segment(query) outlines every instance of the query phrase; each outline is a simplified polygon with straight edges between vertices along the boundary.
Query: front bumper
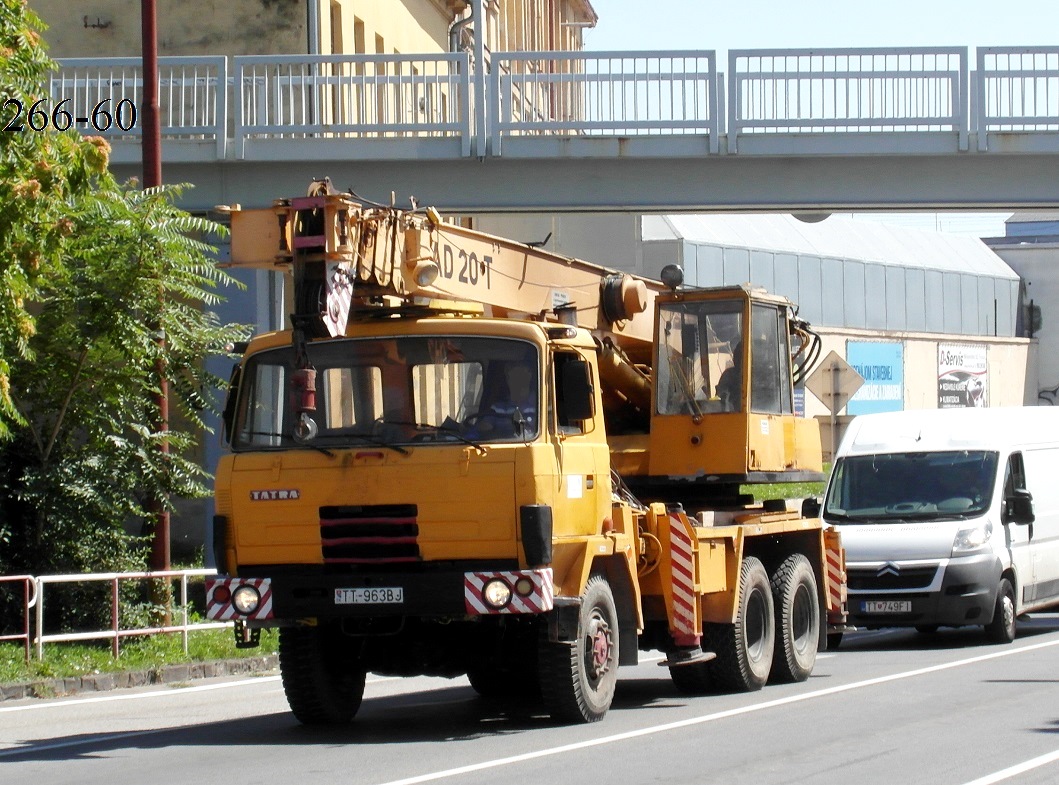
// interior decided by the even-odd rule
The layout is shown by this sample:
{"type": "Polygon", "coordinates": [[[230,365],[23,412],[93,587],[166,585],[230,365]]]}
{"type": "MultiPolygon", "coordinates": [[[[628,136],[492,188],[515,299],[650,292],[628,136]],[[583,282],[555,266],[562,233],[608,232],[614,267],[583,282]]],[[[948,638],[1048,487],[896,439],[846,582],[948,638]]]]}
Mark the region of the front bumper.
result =
{"type": "Polygon", "coordinates": [[[452,617],[505,614],[537,614],[549,611],[553,606],[553,577],[550,567],[530,570],[493,571],[489,570],[341,575],[328,575],[286,570],[271,577],[233,578],[225,575],[206,579],[207,617],[214,620],[274,621],[305,618],[452,617]],[[244,614],[234,607],[230,599],[238,587],[251,585],[262,598],[257,608],[244,614]],[[494,607],[483,599],[483,588],[492,581],[502,581],[511,588],[511,600],[502,607],[494,607]],[[369,596],[362,602],[347,601],[355,594],[369,596]]]}
{"type": "MultiPolygon", "coordinates": [[[[881,577],[877,580],[880,586],[871,586],[872,580],[864,577],[869,570],[862,565],[846,564],[851,585],[848,591],[849,623],[858,627],[881,627],[985,625],[992,619],[1001,572],[1001,562],[992,553],[945,560],[939,563],[935,578],[925,586],[900,590],[881,588],[888,582],[881,577]],[[880,603],[909,602],[908,610],[877,612],[867,612],[870,603],[880,603]]],[[[905,566],[896,562],[897,569],[905,566]]]]}

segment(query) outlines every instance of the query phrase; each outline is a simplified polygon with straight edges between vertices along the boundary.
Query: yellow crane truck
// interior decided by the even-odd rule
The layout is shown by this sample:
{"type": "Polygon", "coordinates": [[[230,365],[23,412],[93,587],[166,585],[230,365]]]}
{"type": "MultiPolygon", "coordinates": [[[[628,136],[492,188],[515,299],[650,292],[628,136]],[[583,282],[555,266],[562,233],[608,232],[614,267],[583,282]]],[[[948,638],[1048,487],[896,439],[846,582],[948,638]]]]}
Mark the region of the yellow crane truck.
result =
{"type": "Polygon", "coordinates": [[[793,382],[820,345],[788,300],[748,287],[684,288],[678,266],[669,266],[655,282],[445,222],[436,210],[369,204],[320,180],[302,197],[281,200],[265,210],[230,207],[232,264],[288,271],[293,282],[291,329],[253,337],[232,374],[223,419],[228,450],[217,468],[213,543],[219,574],[207,582],[208,618],[234,621],[239,645],[257,646],[261,627],[278,626],[281,680],[293,714],[304,724],[349,722],[362,702],[366,674],[466,676],[481,696],[539,699],[558,721],[589,722],[603,718],[614,697],[618,666],[637,664],[639,651],[661,651],[675,686],[685,694],[758,689],[768,682],[806,680],[830,629],[840,629],[846,615],[843,555],[838,537],[781,500],[755,505],[744,484],[823,479],[817,422],[793,414],[793,382]]]}

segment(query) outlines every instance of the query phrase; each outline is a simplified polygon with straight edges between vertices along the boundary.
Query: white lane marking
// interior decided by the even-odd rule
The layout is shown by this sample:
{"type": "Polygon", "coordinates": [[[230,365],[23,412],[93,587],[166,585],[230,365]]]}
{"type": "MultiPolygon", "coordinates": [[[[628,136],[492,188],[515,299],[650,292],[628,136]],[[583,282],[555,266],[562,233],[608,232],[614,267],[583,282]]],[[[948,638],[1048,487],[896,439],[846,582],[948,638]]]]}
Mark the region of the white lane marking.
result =
{"type": "MultiPolygon", "coordinates": [[[[0,713],[38,710],[52,708],[67,708],[72,705],[143,699],[153,699],[178,696],[190,693],[275,682],[280,680],[280,676],[266,676],[214,684],[185,687],[172,686],[167,690],[136,693],[112,694],[101,696],[82,698],[52,699],[45,702],[6,707],[0,707],[0,713]]],[[[401,677],[369,677],[366,682],[369,684],[396,680],[401,677]]],[[[156,684],[149,686],[160,687],[169,686],[156,684]]]]}
{"type": "Polygon", "coordinates": [[[411,785],[445,779],[463,774],[481,771],[647,736],[783,706],[863,688],[956,668],[1048,647],[1059,645],[1059,639],[960,660],[819,690],[669,723],[565,745],[401,779],[387,782],[381,785],[411,785]]]}
{"type": "Polygon", "coordinates": [[[964,784],[965,785],[990,785],[1026,772],[1039,767],[1059,760],[1059,749],[1052,752],[1029,760],[964,784]]]}
{"type": "Polygon", "coordinates": [[[81,698],[74,698],[66,700],[51,700],[37,704],[30,704],[7,707],[0,707],[0,713],[28,711],[60,707],[68,708],[72,705],[78,705],[140,699],[153,699],[180,695],[197,692],[202,692],[278,681],[280,677],[276,676],[268,676],[221,683],[188,687],[175,687],[168,690],[137,693],[109,694],[104,696],[81,698]]]}

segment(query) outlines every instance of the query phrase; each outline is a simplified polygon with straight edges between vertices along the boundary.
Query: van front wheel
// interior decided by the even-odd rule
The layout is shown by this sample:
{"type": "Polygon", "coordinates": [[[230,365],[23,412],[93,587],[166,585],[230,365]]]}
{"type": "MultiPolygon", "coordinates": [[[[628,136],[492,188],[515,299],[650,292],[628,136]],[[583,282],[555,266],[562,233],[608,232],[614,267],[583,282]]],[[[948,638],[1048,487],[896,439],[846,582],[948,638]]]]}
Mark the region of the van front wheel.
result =
{"type": "Polygon", "coordinates": [[[985,636],[991,643],[1010,643],[1014,641],[1016,634],[1015,596],[1013,587],[1009,579],[1003,576],[1000,581],[997,594],[993,618],[991,622],[985,626],[985,636]]]}

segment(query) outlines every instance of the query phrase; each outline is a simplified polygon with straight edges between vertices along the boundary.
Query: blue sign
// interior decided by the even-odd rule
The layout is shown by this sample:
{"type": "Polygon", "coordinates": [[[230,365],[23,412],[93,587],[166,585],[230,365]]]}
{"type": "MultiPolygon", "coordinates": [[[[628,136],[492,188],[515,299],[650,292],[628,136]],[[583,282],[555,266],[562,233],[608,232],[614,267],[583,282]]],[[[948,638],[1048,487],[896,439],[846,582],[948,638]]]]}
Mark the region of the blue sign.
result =
{"type": "Polygon", "coordinates": [[[898,342],[868,342],[848,341],[847,346],[847,362],[864,378],[864,384],[847,403],[846,412],[851,415],[902,410],[904,394],[903,371],[903,345],[898,342]]]}

